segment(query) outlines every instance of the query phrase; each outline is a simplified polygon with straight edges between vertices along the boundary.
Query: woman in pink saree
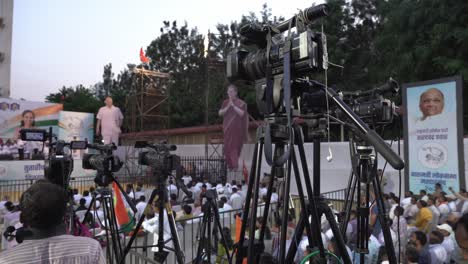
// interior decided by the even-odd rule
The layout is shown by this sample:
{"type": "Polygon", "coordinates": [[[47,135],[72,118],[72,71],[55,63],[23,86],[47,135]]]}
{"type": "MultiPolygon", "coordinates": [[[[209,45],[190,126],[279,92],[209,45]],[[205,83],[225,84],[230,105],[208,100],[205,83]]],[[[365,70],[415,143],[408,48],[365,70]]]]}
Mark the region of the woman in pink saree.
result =
{"type": "Polygon", "coordinates": [[[248,116],[246,103],[237,97],[237,87],[233,85],[229,85],[227,91],[228,99],[224,100],[221,108],[218,113],[223,117],[224,148],[224,153],[228,168],[231,170],[238,170],[238,161],[243,145],[248,139],[248,116]]]}

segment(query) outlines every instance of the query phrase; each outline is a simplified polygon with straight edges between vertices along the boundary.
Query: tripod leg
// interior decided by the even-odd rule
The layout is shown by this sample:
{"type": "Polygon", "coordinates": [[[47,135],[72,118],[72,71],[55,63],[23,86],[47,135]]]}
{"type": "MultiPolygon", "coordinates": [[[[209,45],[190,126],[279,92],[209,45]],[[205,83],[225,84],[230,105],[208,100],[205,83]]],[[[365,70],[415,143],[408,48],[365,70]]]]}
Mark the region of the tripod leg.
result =
{"type": "Polygon", "coordinates": [[[221,237],[222,244],[225,249],[228,260],[228,263],[232,263],[232,261],[231,257],[227,243],[226,237],[224,235],[220,220],[219,211],[213,200],[211,206],[214,212],[214,215],[215,227],[217,227],[221,237]]]}
{"type": "Polygon", "coordinates": [[[285,181],[285,185],[283,195],[283,209],[281,231],[280,241],[279,256],[279,264],[284,263],[286,246],[287,234],[288,221],[289,199],[290,188],[291,174],[291,157],[290,155],[287,161],[287,173],[285,181]]]}
{"type": "Polygon", "coordinates": [[[166,208],[167,216],[171,232],[172,239],[174,246],[174,252],[176,256],[178,264],[184,264],[184,254],[181,248],[180,244],[177,230],[170,203],[166,203],[166,208]]]}
{"type": "Polygon", "coordinates": [[[381,190],[380,181],[379,177],[376,174],[376,166],[374,172],[373,179],[373,185],[374,187],[376,200],[378,208],[378,218],[381,224],[384,238],[385,242],[385,246],[389,260],[390,264],[396,264],[397,262],[395,251],[393,244],[393,242],[390,231],[390,228],[387,221],[388,217],[386,214],[385,206],[384,205],[383,198],[381,190]]]}
{"type": "Polygon", "coordinates": [[[205,236],[206,230],[206,225],[208,220],[209,222],[208,216],[206,212],[205,211],[202,220],[202,225],[200,233],[199,244],[198,246],[196,258],[194,262],[196,264],[201,263],[202,260],[203,262],[203,258],[202,258],[204,246],[207,240],[205,236]]]}
{"type": "MultiPolygon", "coordinates": [[[[120,262],[120,264],[124,264],[125,260],[125,258],[130,250],[132,245],[135,240],[138,233],[138,230],[141,228],[142,224],[143,223],[146,216],[144,212],[143,212],[137,224],[134,229],[134,231],[125,249],[124,248],[123,256],[120,262]]],[[[148,200],[148,205],[151,205],[153,202],[156,195],[157,190],[153,190],[150,197],[149,202],[148,200]]]]}
{"type": "Polygon", "coordinates": [[[292,238],[291,239],[291,243],[285,259],[285,263],[293,263],[297,250],[299,244],[304,230],[304,227],[307,225],[305,219],[308,217],[303,211],[300,215],[300,217],[296,226],[295,231],[292,238]]]}
{"type": "Polygon", "coordinates": [[[342,257],[343,261],[343,263],[347,264],[351,264],[352,263],[349,255],[345,245],[345,242],[341,234],[333,213],[331,209],[326,205],[324,201],[323,200],[321,204],[322,208],[322,211],[325,215],[330,225],[330,227],[332,231],[337,243],[337,247],[342,257]]]}
{"type": "MultiPolygon", "coordinates": [[[[318,215],[317,210],[314,203],[307,205],[305,201],[304,193],[302,187],[302,182],[300,176],[299,169],[294,149],[291,153],[292,157],[292,162],[299,195],[299,199],[301,203],[302,210],[301,215],[303,221],[301,230],[296,230],[295,235],[297,235],[300,241],[305,226],[309,244],[311,247],[316,246],[319,248],[321,257],[324,259],[325,257],[325,251],[323,243],[321,236],[320,224],[318,215]],[[312,215],[312,226],[309,220],[310,212],[312,215]]],[[[290,246],[286,260],[286,264],[293,260],[297,250],[297,247],[290,246]]]]}
{"type": "Polygon", "coordinates": [[[350,220],[351,212],[354,200],[355,195],[355,191],[357,183],[357,178],[353,171],[351,171],[348,185],[347,190],[347,192],[345,200],[345,210],[346,214],[342,224],[341,227],[341,232],[344,238],[345,236],[346,238],[347,226],[350,220]]]}
{"type": "Polygon", "coordinates": [[[242,264],[244,255],[242,251],[243,244],[245,235],[246,224],[248,220],[251,199],[254,181],[257,176],[256,169],[258,163],[263,150],[263,143],[260,141],[255,144],[254,152],[254,156],[252,162],[250,173],[247,193],[242,216],[242,222],[239,240],[237,246],[236,260],[236,264],[242,264]]]}
{"type": "Polygon", "coordinates": [[[252,209],[250,213],[249,239],[248,244],[248,263],[254,263],[255,257],[261,254],[261,252],[256,252],[254,247],[255,243],[255,230],[256,224],[259,194],[260,178],[261,167],[262,161],[262,155],[260,155],[257,162],[256,167],[256,175],[254,179],[252,209]]]}

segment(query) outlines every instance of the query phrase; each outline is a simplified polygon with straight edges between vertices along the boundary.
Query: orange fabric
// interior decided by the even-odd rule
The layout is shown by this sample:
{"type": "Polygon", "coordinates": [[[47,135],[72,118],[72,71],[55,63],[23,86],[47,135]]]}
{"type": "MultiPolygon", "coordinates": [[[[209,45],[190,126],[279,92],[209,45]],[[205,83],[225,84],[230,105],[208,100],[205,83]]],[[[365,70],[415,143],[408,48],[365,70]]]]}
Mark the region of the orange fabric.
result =
{"type": "Polygon", "coordinates": [[[235,231],[235,243],[237,243],[240,239],[241,230],[242,222],[241,218],[238,216],[236,216],[235,223],[236,230],[235,231]]]}
{"type": "Polygon", "coordinates": [[[145,56],[143,49],[141,47],[140,52],[140,59],[142,63],[147,63],[149,62],[149,58],[145,56]]]}
{"type": "Polygon", "coordinates": [[[120,190],[115,182],[113,182],[112,185],[114,192],[116,200],[115,205],[115,209],[114,207],[116,217],[117,219],[117,223],[121,226],[129,223],[130,219],[127,210],[126,210],[122,195],[120,191],[120,190]]]}

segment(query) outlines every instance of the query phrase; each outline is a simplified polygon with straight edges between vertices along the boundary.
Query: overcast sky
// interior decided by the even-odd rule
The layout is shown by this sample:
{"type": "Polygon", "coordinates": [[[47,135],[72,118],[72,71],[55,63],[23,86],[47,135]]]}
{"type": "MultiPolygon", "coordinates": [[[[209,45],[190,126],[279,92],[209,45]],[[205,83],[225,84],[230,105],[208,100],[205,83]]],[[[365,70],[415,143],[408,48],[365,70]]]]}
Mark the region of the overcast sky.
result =
{"type": "Polygon", "coordinates": [[[236,20],[251,11],[259,12],[265,2],[272,8],[273,15],[289,18],[300,9],[308,8],[313,2],[322,3],[322,0],[296,0],[292,1],[276,0],[237,0],[233,1],[213,0],[182,1],[178,0],[165,1],[157,0],[82,0],[78,1],[62,0],[15,0],[14,4],[11,85],[11,97],[37,101],[43,101],[46,95],[59,90],[62,86],[91,85],[102,80],[103,66],[108,63],[112,63],[114,73],[118,73],[129,63],[139,63],[139,47],[146,48],[159,34],[159,30],[164,20],[176,20],[181,24],[186,20],[190,28],[197,27],[202,34],[214,28],[218,22],[225,23],[236,20]]]}

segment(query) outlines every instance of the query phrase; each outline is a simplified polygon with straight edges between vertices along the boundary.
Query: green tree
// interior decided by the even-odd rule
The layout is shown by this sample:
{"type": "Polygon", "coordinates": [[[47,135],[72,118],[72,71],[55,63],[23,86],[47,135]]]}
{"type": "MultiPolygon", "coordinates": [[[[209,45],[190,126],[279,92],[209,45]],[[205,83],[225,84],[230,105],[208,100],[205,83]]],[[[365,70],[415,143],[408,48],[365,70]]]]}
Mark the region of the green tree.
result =
{"type": "Polygon", "coordinates": [[[46,102],[55,103],[59,103],[63,104],[63,111],[71,111],[91,113],[96,113],[102,105],[102,102],[94,96],[93,92],[89,89],[81,85],[74,87],[62,87],[58,93],[53,93],[49,94],[46,98],[46,102]]]}

